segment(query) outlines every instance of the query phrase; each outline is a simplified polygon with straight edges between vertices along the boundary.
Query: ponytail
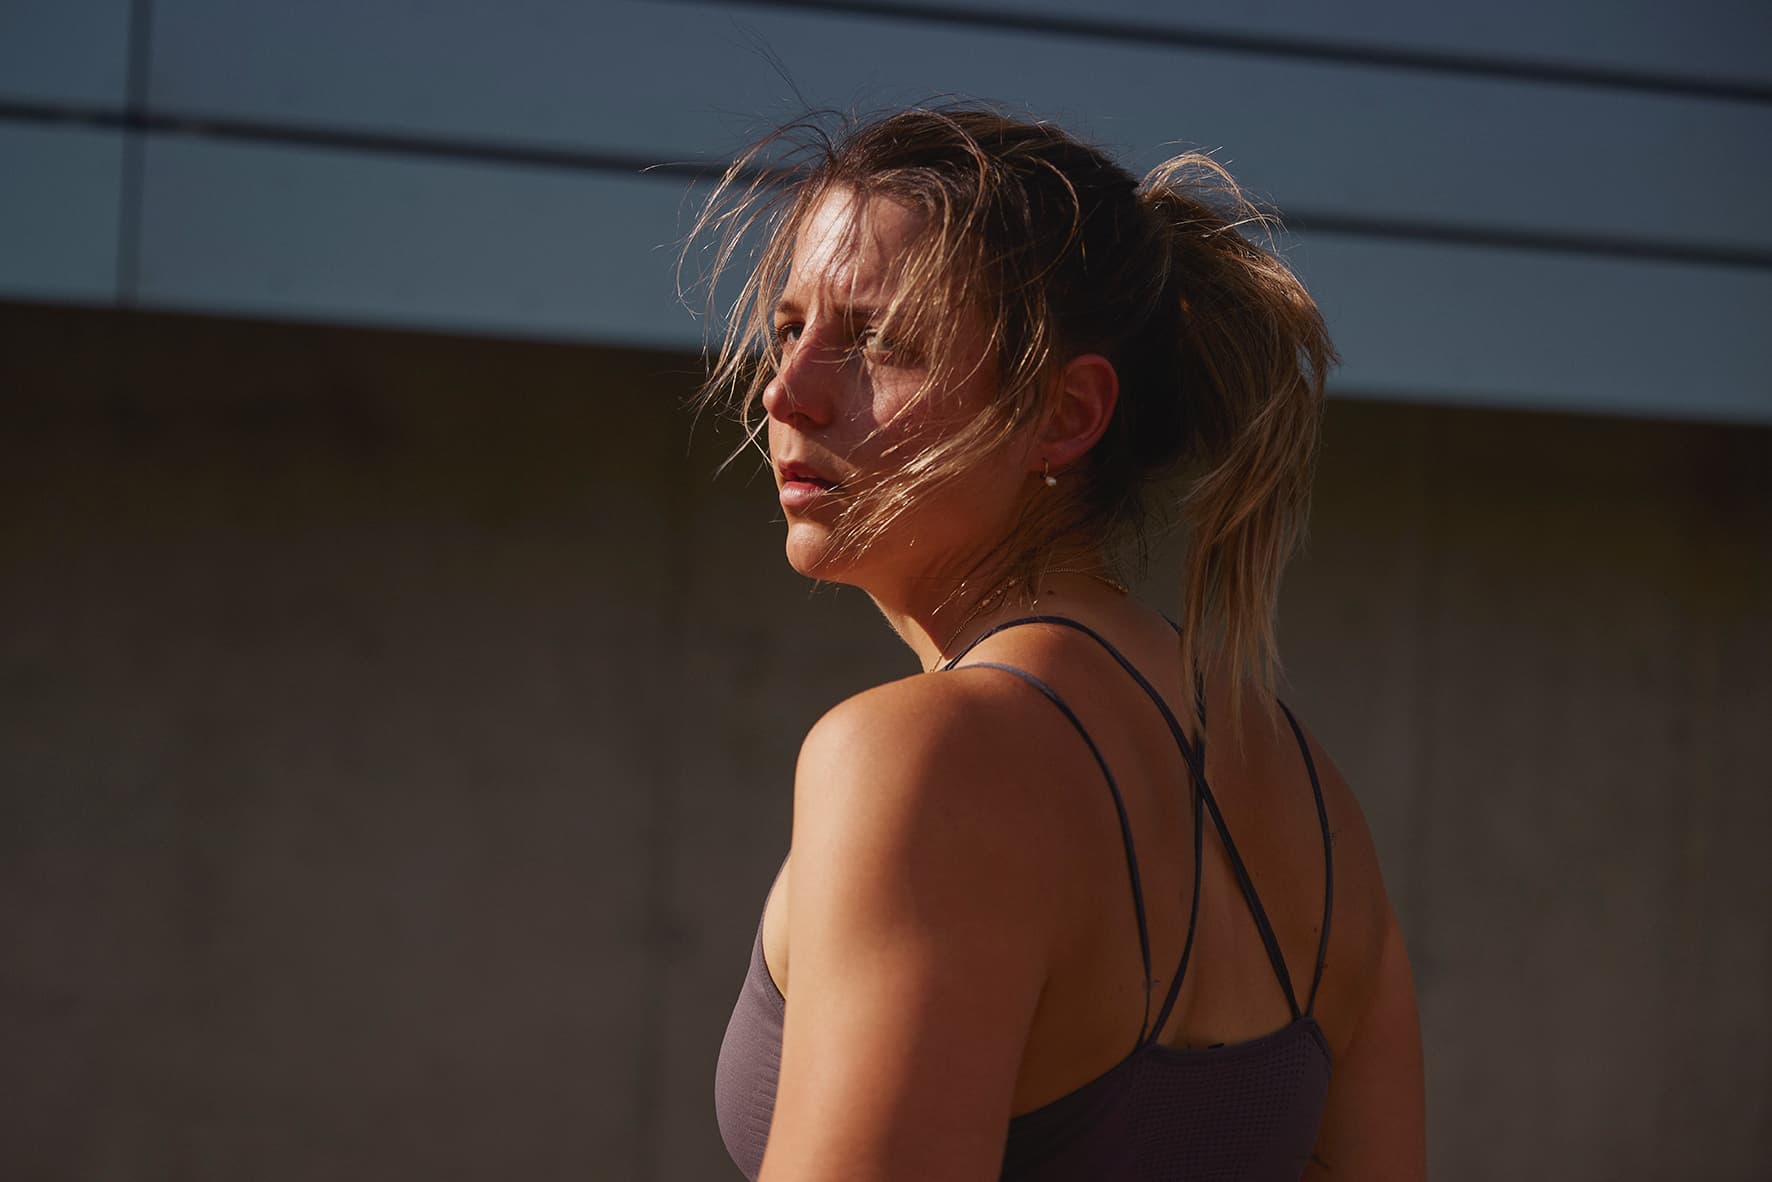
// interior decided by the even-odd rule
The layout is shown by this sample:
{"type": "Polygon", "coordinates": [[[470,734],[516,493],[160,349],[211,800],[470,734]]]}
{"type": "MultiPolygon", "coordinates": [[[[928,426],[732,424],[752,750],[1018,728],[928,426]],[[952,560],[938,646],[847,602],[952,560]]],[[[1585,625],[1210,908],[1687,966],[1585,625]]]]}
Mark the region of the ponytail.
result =
{"type": "Polygon", "coordinates": [[[1172,357],[1175,382],[1142,393],[1168,399],[1179,412],[1179,430],[1171,434],[1189,479],[1179,507],[1189,543],[1180,603],[1183,669],[1217,656],[1231,672],[1234,727],[1244,679],[1253,677],[1268,712],[1280,668],[1274,615],[1282,572],[1305,534],[1320,431],[1324,377],[1337,358],[1319,309],[1286,263],[1242,234],[1251,224],[1271,233],[1273,222],[1254,207],[1220,164],[1198,153],[1166,161],[1146,176],[1138,193],[1168,244],[1161,298],[1178,319],[1158,314],[1153,320],[1176,327],[1172,357]]]}

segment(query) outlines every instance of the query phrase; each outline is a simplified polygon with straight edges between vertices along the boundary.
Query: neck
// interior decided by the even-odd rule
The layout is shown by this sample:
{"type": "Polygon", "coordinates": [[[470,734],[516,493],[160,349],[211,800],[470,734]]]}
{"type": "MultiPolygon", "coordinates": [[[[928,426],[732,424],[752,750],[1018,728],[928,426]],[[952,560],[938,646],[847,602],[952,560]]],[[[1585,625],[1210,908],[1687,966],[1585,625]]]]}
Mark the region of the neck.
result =
{"type": "Polygon", "coordinates": [[[913,650],[924,670],[931,672],[997,624],[1028,614],[1083,615],[1126,598],[1128,589],[1114,578],[1098,554],[1075,562],[1050,564],[1035,581],[1032,589],[1006,579],[979,579],[908,589],[894,595],[871,589],[867,592],[900,638],[913,650]]]}

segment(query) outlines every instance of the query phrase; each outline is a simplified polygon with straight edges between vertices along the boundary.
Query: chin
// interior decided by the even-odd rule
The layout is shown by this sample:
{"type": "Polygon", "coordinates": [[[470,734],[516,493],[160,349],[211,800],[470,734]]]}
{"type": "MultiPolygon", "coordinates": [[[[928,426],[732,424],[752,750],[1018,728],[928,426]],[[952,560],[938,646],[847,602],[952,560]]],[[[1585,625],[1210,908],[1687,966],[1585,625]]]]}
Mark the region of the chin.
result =
{"type": "Polygon", "coordinates": [[[853,583],[854,563],[841,561],[832,553],[829,533],[824,527],[811,522],[790,522],[784,549],[788,564],[800,575],[823,582],[838,583],[853,583]]]}
{"type": "Polygon", "coordinates": [[[822,582],[848,584],[855,582],[849,565],[832,561],[823,553],[807,553],[791,545],[786,550],[787,562],[795,572],[807,578],[822,582]]]}

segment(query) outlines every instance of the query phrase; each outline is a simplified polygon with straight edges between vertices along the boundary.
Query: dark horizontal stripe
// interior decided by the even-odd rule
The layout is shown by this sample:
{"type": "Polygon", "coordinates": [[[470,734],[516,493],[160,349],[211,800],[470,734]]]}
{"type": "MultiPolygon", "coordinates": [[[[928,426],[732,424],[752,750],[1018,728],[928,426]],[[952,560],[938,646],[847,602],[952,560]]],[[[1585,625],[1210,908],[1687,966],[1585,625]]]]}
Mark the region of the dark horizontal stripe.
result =
{"type": "Polygon", "coordinates": [[[1350,236],[1475,247],[1513,249],[1622,259],[1772,270],[1772,248],[1726,247],[1632,238],[1393,218],[1365,218],[1354,215],[1315,212],[1296,207],[1284,213],[1283,222],[1288,231],[1333,233],[1350,236]]]}
{"type": "MultiPolygon", "coordinates": [[[[1398,48],[1345,44],[1267,34],[1247,34],[1090,16],[1022,12],[918,3],[913,0],[723,0],[723,7],[769,8],[831,13],[1063,36],[1070,39],[1171,46],[1291,59],[1552,84],[1613,89],[1759,104],[1772,103],[1772,84],[1757,81],[1591,65],[1528,60],[1446,50],[1398,48]]],[[[703,3],[707,0],[674,0],[679,3],[703,3]]]]}
{"type": "MultiPolygon", "coordinates": [[[[313,128],[246,120],[116,112],[0,101],[0,120],[68,125],[412,157],[448,162],[472,162],[624,175],[650,174],[704,180],[719,175],[729,164],[721,160],[662,161],[633,154],[330,128],[313,128]]],[[[1755,247],[1723,247],[1673,241],[1391,218],[1367,218],[1295,207],[1285,212],[1284,222],[1289,231],[1334,233],[1357,237],[1471,247],[1502,248],[1608,258],[1772,270],[1772,250],[1755,247]]]]}
{"type": "Polygon", "coordinates": [[[0,120],[69,125],[197,137],[417,157],[448,161],[495,163],[576,171],[651,173],[695,178],[719,175],[727,165],[719,161],[663,162],[630,154],[490,141],[481,141],[333,127],[322,128],[227,117],[192,116],[22,103],[0,99],[0,120]]]}

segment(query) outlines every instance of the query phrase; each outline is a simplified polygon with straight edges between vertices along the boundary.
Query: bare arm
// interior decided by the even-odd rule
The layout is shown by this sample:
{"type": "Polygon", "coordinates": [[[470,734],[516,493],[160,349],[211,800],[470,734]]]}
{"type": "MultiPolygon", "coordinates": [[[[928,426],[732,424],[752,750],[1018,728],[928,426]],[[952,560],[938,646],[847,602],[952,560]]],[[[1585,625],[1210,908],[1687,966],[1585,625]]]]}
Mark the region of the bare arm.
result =
{"type": "Polygon", "coordinates": [[[1357,1179],[1361,1182],[1418,1182],[1426,1175],[1425,1110],[1422,1049],[1415,993],[1405,945],[1393,914],[1389,916],[1371,994],[1355,1033],[1334,1064],[1327,1102],[1312,1164],[1305,1177],[1315,1182],[1357,1179]]]}
{"type": "Polygon", "coordinates": [[[1019,1064],[1046,972],[1047,938],[1034,914],[1042,849],[1023,832],[1012,794],[1028,781],[1016,754],[988,741],[973,717],[956,727],[950,695],[963,684],[957,676],[936,689],[887,686],[837,707],[807,738],[797,770],[788,917],[791,970],[778,1096],[761,1176],[764,1182],[808,1182],[839,1177],[864,1182],[985,1182],[998,1176],[1019,1064]]]}

